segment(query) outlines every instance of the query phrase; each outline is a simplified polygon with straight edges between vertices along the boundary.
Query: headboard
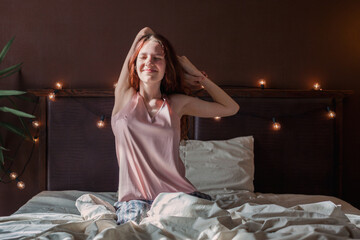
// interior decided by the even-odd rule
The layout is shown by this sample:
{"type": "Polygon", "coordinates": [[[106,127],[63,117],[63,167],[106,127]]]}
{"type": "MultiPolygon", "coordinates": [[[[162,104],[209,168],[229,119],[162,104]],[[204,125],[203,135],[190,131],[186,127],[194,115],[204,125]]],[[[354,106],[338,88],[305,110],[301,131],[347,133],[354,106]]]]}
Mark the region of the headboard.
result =
{"type": "MultiPolygon", "coordinates": [[[[207,140],[227,139],[240,136],[254,136],[255,174],[254,186],[256,192],[319,194],[336,196],[341,197],[342,161],[342,110],[343,98],[352,91],[314,91],[255,89],[245,89],[233,87],[222,87],[240,104],[240,110],[236,115],[219,119],[193,117],[189,118],[190,127],[189,134],[190,139],[207,140]],[[336,119],[329,119],[327,115],[327,107],[336,112],[336,119]],[[277,131],[272,129],[273,119],[281,124],[281,130],[277,131]]],[[[45,182],[48,190],[117,191],[118,169],[114,145],[114,138],[110,124],[111,113],[114,101],[112,90],[60,90],[56,95],[55,101],[50,101],[46,96],[54,90],[44,89],[28,91],[40,97],[41,111],[41,121],[46,123],[40,132],[39,150],[41,163],[46,167],[45,182]],[[97,128],[96,123],[101,116],[105,116],[105,127],[101,129],[97,128]]],[[[204,99],[210,99],[206,92],[201,92],[198,96],[204,99]]]]}

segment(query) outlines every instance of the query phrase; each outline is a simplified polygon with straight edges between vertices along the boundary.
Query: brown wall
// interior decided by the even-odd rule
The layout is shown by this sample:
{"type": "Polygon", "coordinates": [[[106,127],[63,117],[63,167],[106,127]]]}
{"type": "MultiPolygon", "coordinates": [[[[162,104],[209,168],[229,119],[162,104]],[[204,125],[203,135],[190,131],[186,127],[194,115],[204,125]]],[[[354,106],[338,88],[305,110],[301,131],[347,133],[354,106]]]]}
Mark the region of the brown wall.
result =
{"type": "MultiPolygon", "coordinates": [[[[64,81],[66,88],[110,88],[117,79],[123,60],[136,33],[144,26],[149,26],[164,35],[173,43],[179,55],[185,55],[200,69],[205,70],[218,85],[256,86],[258,78],[266,78],[268,87],[286,89],[309,89],[316,78],[325,89],[343,89],[354,90],[355,94],[345,101],[344,138],[344,199],[360,208],[360,177],[358,173],[360,168],[359,139],[360,127],[357,122],[360,117],[360,1],[310,0],[247,0],[219,1],[215,0],[183,1],[168,0],[138,1],[60,0],[56,1],[40,0],[21,1],[17,0],[0,0],[0,44],[1,48],[12,36],[17,36],[12,47],[0,69],[13,63],[24,62],[21,75],[0,82],[0,88],[5,89],[51,88],[58,79],[64,81]]],[[[40,190],[42,184],[38,182],[38,162],[31,161],[24,177],[28,187],[22,191],[17,190],[14,184],[0,185],[0,215],[10,214],[40,190]]]]}

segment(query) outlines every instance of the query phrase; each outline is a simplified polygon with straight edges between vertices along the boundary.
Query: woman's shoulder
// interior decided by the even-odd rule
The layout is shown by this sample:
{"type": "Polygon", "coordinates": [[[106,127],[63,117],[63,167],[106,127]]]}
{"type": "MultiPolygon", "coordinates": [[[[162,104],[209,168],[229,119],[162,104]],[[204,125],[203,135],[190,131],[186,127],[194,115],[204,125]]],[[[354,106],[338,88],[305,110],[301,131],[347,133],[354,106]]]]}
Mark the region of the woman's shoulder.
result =
{"type": "Polygon", "coordinates": [[[116,115],[119,112],[126,106],[137,93],[137,91],[131,87],[131,88],[115,97],[115,102],[112,114],[112,116],[116,115]]]}
{"type": "Polygon", "coordinates": [[[187,95],[179,93],[173,93],[175,94],[171,94],[167,96],[167,98],[171,105],[180,105],[184,100],[187,96],[187,95]]]}
{"type": "Polygon", "coordinates": [[[187,95],[179,93],[175,93],[171,94],[167,96],[169,100],[173,101],[177,102],[175,101],[181,100],[189,96],[187,96],[187,95]]]}
{"type": "Polygon", "coordinates": [[[176,104],[185,104],[189,101],[192,101],[190,100],[195,98],[193,97],[185,94],[179,93],[174,93],[176,94],[172,94],[168,96],[169,99],[176,104]]]}
{"type": "Polygon", "coordinates": [[[175,93],[175,94],[168,95],[169,104],[170,104],[172,110],[177,113],[180,118],[183,114],[183,109],[186,104],[188,101],[190,97],[190,96],[183,94],[179,93],[175,93]]]}

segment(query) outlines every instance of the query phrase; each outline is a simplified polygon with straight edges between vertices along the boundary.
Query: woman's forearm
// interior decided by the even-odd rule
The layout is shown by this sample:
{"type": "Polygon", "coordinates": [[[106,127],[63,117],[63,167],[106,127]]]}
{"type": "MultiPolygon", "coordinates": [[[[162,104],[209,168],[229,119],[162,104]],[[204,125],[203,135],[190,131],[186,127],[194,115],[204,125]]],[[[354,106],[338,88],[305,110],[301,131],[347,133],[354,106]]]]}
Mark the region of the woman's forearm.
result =
{"type": "Polygon", "coordinates": [[[131,57],[134,53],[138,42],[141,37],[147,34],[154,33],[152,29],[147,27],[146,27],[142,29],[141,29],[136,36],[128,53],[123,64],[120,75],[119,74],[118,82],[116,88],[116,90],[119,90],[125,88],[130,87],[129,82],[128,84],[129,72],[128,65],[131,57]]]}
{"type": "Polygon", "coordinates": [[[126,67],[126,69],[128,68],[128,64],[131,57],[134,53],[136,48],[136,46],[140,38],[147,34],[154,33],[151,28],[147,27],[141,29],[136,36],[128,53],[126,59],[124,63],[123,68],[126,67]]]}
{"type": "Polygon", "coordinates": [[[216,102],[222,105],[229,110],[230,115],[236,114],[240,108],[238,104],[222,89],[213,82],[208,78],[207,77],[203,77],[200,83],[213,99],[216,102]]]}

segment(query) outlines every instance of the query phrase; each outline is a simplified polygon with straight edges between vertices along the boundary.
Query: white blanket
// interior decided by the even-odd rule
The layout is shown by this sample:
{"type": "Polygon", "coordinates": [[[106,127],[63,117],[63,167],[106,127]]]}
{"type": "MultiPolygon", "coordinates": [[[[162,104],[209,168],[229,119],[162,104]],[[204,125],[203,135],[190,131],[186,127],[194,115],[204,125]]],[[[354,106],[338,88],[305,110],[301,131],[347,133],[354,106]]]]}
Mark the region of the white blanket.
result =
{"type": "MultiPolygon", "coordinates": [[[[323,239],[339,239],[360,238],[360,215],[345,213],[340,205],[336,205],[331,201],[325,201],[288,206],[293,200],[286,199],[286,195],[256,195],[252,193],[246,193],[228,196],[213,202],[201,199],[182,193],[163,193],[156,198],[148,215],[139,225],[131,222],[118,226],[113,218],[113,210],[106,208],[107,204],[91,195],[79,197],[77,206],[85,220],[78,215],[70,214],[46,214],[40,213],[34,214],[24,213],[0,218],[0,239],[17,239],[21,236],[25,239],[33,239],[35,235],[39,239],[319,239],[322,235],[323,239]],[[278,200],[284,198],[278,205],[273,203],[274,199],[278,200]]],[[[356,213],[355,207],[351,212],[356,213]]]]}

